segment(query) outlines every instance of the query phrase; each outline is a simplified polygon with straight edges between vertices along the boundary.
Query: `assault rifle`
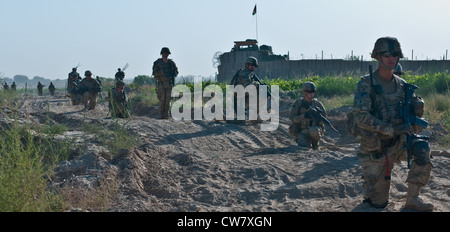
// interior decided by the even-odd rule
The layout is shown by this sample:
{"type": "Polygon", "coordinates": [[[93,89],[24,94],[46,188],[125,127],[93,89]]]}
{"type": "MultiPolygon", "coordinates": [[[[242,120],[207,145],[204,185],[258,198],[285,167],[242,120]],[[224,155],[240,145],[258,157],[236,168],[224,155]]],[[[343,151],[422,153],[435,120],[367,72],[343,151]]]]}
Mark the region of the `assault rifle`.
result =
{"type": "Polygon", "coordinates": [[[129,66],[129,64],[127,62],[126,64],[122,69],[123,73],[129,66]]]}
{"type": "MultiPolygon", "coordinates": [[[[424,120],[417,116],[414,111],[414,107],[412,103],[414,96],[414,91],[419,88],[418,86],[411,84],[406,83],[404,86],[405,90],[405,102],[399,102],[400,117],[404,121],[402,122],[408,126],[413,125],[418,125],[424,128],[427,128],[428,122],[424,120]]],[[[411,148],[413,138],[418,138],[427,140],[429,138],[426,136],[418,135],[414,133],[410,135],[406,135],[406,140],[405,147],[407,151],[408,168],[410,168],[411,148]]]]}
{"type": "MultiPolygon", "coordinates": [[[[268,85],[260,80],[259,77],[255,74],[253,74],[253,79],[259,83],[261,85],[266,85],[267,87],[267,93],[269,97],[270,95],[270,97],[275,99],[270,90],[268,85]]],[[[274,103],[278,105],[277,101],[273,101],[276,102],[274,103]]]]}
{"type": "Polygon", "coordinates": [[[302,105],[303,108],[309,109],[313,117],[314,118],[319,120],[320,121],[321,121],[327,125],[331,128],[336,132],[340,134],[340,132],[333,126],[329,120],[322,115],[323,111],[319,108],[318,107],[314,108],[306,103],[307,102],[303,102],[302,105]]]}

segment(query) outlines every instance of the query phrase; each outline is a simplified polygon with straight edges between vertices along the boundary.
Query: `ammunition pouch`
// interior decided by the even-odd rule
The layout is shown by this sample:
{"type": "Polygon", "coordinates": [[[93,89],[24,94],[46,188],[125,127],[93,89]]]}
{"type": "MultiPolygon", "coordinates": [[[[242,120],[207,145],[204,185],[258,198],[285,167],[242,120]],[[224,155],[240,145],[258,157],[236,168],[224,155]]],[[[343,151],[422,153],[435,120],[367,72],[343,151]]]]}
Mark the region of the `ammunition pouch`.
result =
{"type": "Polygon", "coordinates": [[[361,145],[368,151],[377,151],[381,150],[381,141],[378,135],[378,133],[364,130],[360,129],[359,132],[361,136],[361,145]]]}
{"type": "Polygon", "coordinates": [[[424,101],[421,97],[417,96],[412,99],[412,104],[413,110],[415,115],[419,117],[422,117],[424,112],[424,101]]]}

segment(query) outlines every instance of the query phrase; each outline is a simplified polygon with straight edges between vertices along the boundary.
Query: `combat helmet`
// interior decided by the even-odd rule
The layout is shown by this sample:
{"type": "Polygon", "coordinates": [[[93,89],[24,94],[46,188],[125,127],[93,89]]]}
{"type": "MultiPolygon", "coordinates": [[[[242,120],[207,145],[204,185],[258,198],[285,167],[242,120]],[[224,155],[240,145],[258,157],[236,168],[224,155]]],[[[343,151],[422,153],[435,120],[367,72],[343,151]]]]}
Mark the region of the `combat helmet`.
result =
{"type": "Polygon", "coordinates": [[[88,70],[86,71],[85,72],[85,76],[92,76],[92,72],[88,70]]]}
{"type": "Polygon", "coordinates": [[[166,53],[171,54],[170,49],[167,47],[163,47],[161,50],[160,54],[163,55],[161,54],[166,53]]]}
{"type": "Polygon", "coordinates": [[[253,57],[254,56],[249,56],[247,59],[245,64],[250,64],[256,66],[254,67],[258,67],[258,62],[257,58],[253,57]]]}
{"type": "Polygon", "coordinates": [[[313,82],[307,81],[309,82],[305,82],[302,86],[302,91],[313,91],[315,92],[316,90],[316,86],[313,82]]]}
{"type": "Polygon", "coordinates": [[[374,58],[381,53],[386,52],[396,52],[399,54],[399,58],[403,58],[403,55],[400,44],[396,38],[394,37],[380,37],[376,42],[374,46],[374,48],[372,52],[371,57],[374,58]]]}

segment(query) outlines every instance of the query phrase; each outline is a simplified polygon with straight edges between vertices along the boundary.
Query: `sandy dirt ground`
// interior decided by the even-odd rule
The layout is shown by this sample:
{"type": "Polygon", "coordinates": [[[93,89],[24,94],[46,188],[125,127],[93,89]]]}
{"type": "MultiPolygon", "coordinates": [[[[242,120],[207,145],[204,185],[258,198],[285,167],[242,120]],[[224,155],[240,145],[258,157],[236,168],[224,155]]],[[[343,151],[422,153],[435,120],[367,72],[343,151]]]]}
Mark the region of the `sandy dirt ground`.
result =
{"type": "MultiPolygon", "coordinates": [[[[408,171],[406,163],[395,166],[393,171],[389,205],[384,209],[375,209],[362,202],[362,172],[356,154],[358,143],[345,133],[345,108],[329,112],[329,119],[342,134],[335,133],[328,127],[320,151],[300,149],[289,134],[289,109],[294,100],[287,98],[282,100],[280,108],[280,126],[275,132],[261,132],[259,124],[238,125],[224,122],[159,120],[157,107],[151,107],[135,109],[130,119],[111,119],[106,102],[99,103],[94,110],[85,111],[81,105],[72,106],[68,98],[61,93],[54,96],[27,96],[19,100],[19,120],[41,126],[49,117],[54,123],[65,124],[69,129],[60,139],[70,139],[75,143],[84,145],[74,146],[73,157],[68,161],[61,162],[56,169],[55,185],[64,183],[76,186],[93,187],[98,181],[113,177],[119,185],[116,197],[111,201],[108,211],[171,211],[194,212],[214,211],[289,212],[295,211],[318,212],[381,211],[396,212],[403,211],[407,188],[406,179],[408,171]],[[109,151],[98,143],[97,135],[82,131],[82,123],[91,123],[104,128],[113,128],[113,124],[123,125],[131,135],[139,135],[140,145],[134,148],[120,150],[119,154],[112,156],[109,151]]],[[[430,183],[421,190],[421,199],[433,203],[436,211],[450,211],[449,148],[433,149],[433,169],[430,183]]],[[[433,148],[433,138],[449,132],[442,130],[435,130],[431,127],[431,143],[433,148]]]]}

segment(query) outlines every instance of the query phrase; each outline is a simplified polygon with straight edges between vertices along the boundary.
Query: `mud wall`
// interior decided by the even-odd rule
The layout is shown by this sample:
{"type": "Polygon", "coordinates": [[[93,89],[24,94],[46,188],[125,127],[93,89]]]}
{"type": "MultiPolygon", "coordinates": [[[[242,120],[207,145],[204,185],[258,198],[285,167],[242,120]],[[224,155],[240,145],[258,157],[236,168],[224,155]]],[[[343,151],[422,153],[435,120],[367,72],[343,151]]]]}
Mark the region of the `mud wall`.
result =
{"type": "MultiPolygon", "coordinates": [[[[332,75],[360,75],[368,73],[369,65],[372,64],[373,68],[377,69],[377,62],[369,61],[360,61],[335,59],[329,60],[326,59],[322,60],[297,60],[259,61],[259,66],[255,73],[261,78],[267,77],[270,78],[299,78],[310,75],[317,75],[321,76],[332,75]]],[[[258,57],[258,51],[244,51],[238,52],[224,53],[221,57],[221,64],[218,69],[217,81],[228,83],[239,68],[243,68],[245,61],[248,56],[253,56],[258,57]]],[[[450,61],[446,60],[435,60],[423,61],[425,60],[412,61],[402,60],[400,62],[404,71],[411,71],[415,74],[431,73],[438,72],[443,72],[449,69],[450,65],[450,61]]]]}

